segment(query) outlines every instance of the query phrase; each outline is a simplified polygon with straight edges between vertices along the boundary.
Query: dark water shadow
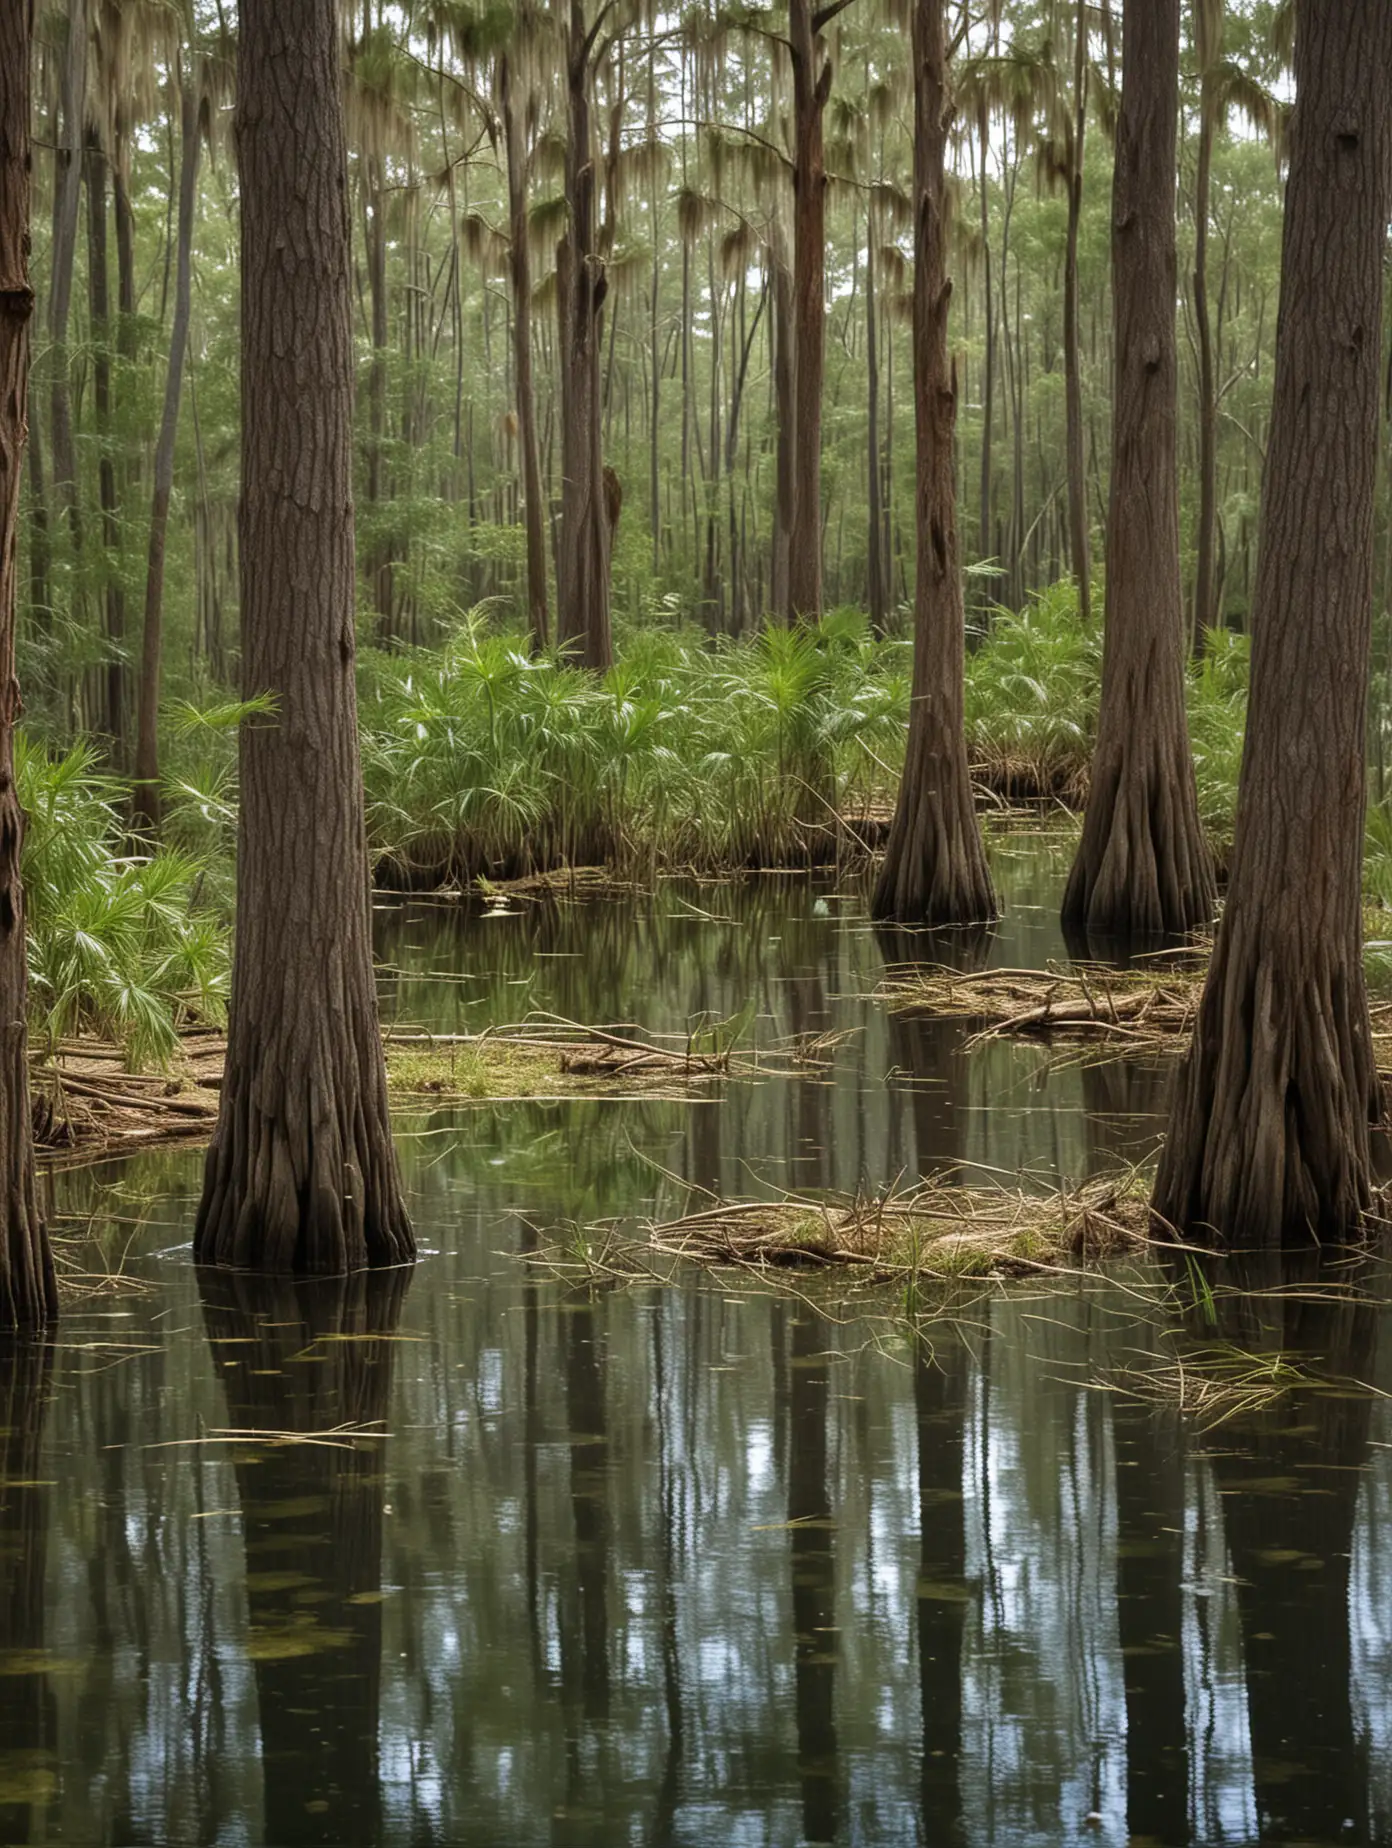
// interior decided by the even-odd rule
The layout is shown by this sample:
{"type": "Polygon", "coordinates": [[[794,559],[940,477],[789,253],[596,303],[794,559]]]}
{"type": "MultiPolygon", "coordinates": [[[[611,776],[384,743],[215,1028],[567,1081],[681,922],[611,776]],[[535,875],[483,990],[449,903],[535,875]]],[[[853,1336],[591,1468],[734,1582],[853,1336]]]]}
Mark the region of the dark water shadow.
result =
{"type": "Polygon", "coordinates": [[[397,1332],[412,1272],[404,1268],[331,1279],[267,1279],[213,1268],[197,1271],[208,1342],[225,1389],[228,1429],[247,1436],[233,1451],[245,1540],[249,1654],[253,1663],[260,1715],[265,1840],[282,1845],[375,1844],[383,1839],[379,1758],[386,1426],[397,1332]]]}
{"type": "Polygon", "coordinates": [[[42,1819],[57,1790],[59,1771],[56,1706],[48,1665],[45,1602],[50,1493],[59,1485],[43,1478],[43,1436],[51,1394],[52,1348],[44,1342],[0,1341],[0,1574],[0,1841],[25,1842],[46,1839],[42,1819]]]}
{"type": "Polygon", "coordinates": [[[1256,1806],[1263,1841],[1364,1841],[1369,1769],[1351,1703],[1350,1560],[1362,1473],[1368,1465],[1380,1315],[1374,1292],[1385,1294],[1385,1273],[1367,1261],[1279,1249],[1190,1262],[1186,1284],[1206,1283],[1188,1320],[1190,1335],[1207,1346],[1220,1341],[1288,1372],[1288,1388],[1222,1422],[1204,1441],[1222,1500],[1232,1571],[1237,1579],[1256,1806]]]}

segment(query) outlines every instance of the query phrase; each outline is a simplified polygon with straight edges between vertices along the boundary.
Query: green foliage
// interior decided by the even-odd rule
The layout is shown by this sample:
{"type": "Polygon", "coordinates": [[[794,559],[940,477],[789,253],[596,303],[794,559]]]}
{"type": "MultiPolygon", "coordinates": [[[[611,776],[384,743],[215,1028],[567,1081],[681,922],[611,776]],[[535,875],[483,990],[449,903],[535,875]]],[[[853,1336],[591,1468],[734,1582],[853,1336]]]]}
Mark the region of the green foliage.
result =
{"type": "Polygon", "coordinates": [[[1101,626],[1086,630],[1081,625],[1076,585],[1066,580],[1032,598],[1019,613],[997,608],[988,612],[988,626],[969,656],[966,693],[966,724],[969,750],[977,777],[1006,797],[1057,794],[1065,799],[1078,796],[1084,787],[1095,733],[1101,674],[1101,626]]]}
{"type": "Polygon", "coordinates": [[[1217,629],[1206,636],[1204,653],[1189,675],[1189,720],[1200,816],[1220,862],[1226,861],[1230,848],[1245,727],[1250,646],[1247,636],[1217,629]]]}
{"type": "Polygon", "coordinates": [[[119,782],[101,773],[94,748],[82,743],[53,758],[21,736],[17,744],[17,782],[29,820],[24,857],[31,988],[40,1028],[51,1040],[91,1031],[121,1042],[133,1066],[165,1061],[176,1048],[178,1027],[191,1020],[218,1023],[224,1018],[230,966],[228,932],[202,901],[203,871],[197,859],[170,848],[149,856],[128,856],[119,851],[125,790],[119,782]]]}
{"type": "Polygon", "coordinates": [[[708,869],[803,863],[825,850],[838,812],[890,794],[901,754],[908,699],[907,660],[900,645],[874,642],[861,615],[836,611],[816,629],[770,629],[748,643],[708,649],[697,635],[649,628],[632,633],[619,664],[601,681],[556,659],[529,659],[518,636],[488,633],[478,613],[466,620],[442,652],[365,658],[361,711],[370,840],[401,880],[521,875],[559,865],[607,862],[631,870],[684,864],[708,869]]]}

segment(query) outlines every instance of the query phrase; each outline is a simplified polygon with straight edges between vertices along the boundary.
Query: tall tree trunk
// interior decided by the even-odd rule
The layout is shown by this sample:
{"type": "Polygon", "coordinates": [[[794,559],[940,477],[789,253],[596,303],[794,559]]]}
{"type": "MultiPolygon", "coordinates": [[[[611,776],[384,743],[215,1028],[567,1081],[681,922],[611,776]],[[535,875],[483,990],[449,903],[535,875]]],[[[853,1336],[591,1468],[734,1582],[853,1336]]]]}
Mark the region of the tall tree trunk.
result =
{"type": "Polygon", "coordinates": [[[1208,253],[1212,158],[1218,113],[1213,95],[1214,77],[1211,64],[1221,47],[1206,45],[1207,32],[1201,21],[1205,0],[1197,0],[1195,8],[1202,71],[1196,187],[1193,292],[1199,363],[1199,509],[1193,615],[1192,646],[1197,653],[1218,616],[1215,606],[1215,547],[1217,516],[1217,401],[1212,327],[1208,294],[1208,253]]]}
{"type": "Polygon", "coordinates": [[[983,414],[978,532],[978,558],[984,560],[993,555],[991,513],[992,489],[992,447],[996,369],[997,313],[994,289],[993,258],[990,236],[989,188],[988,184],[989,116],[984,93],[978,111],[978,135],[981,159],[980,182],[981,191],[980,206],[984,295],[983,414]]]}
{"type": "Polygon", "coordinates": [[[27,1053],[27,964],[21,863],[24,823],[14,776],[14,727],[22,708],[14,667],[18,516],[27,417],[30,325],[35,301],[28,274],[30,243],[30,84],[34,0],[11,0],[0,8],[0,1205],[0,1328],[40,1326],[58,1313],[54,1268],[35,1190],[27,1053]]]}
{"type": "Polygon", "coordinates": [[[610,609],[610,526],[605,502],[600,375],[603,306],[608,290],[606,268],[596,240],[596,167],[589,92],[592,50],[582,0],[570,0],[567,53],[568,137],[566,162],[567,230],[557,250],[557,296],[559,313],[562,435],[562,505],[558,579],[558,634],[561,647],[586,667],[603,670],[612,664],[610,609]]]}
{"type": "Polygon", "coordinates": [[[381,531],[381,507],[385,498],[384,455],[387,421],[387,353],[390,331],[388,313],[385,208],[385,180],[380,156],[373,155],[365,163],[365,240],[369,291],[372,355],[368,385],[369,428],[367,464],[367,499],[373,510],[374,525],[370,554],[364,563],[377,616],[378,638],[386,645],[395,635],[394,577],[391,547],[381,531]]]}
{"type": "Polygon", "coordinates": [[[499,60],[499,90],[506,153],[510,233],[510,269],[513,297],[513,328],[516,405],[522,466],[529,619],[535,648],[546,649],[550,640],[545,539],[545,510],[542,496],[535,416],[531,321],[531,278],[527,212],[527,158],[513,94],[512,60],[505,51],[499,60]]]}
{"type": "Polygon", "coordinates": [[[871,909],[876,917],[908,923],[961,924],[990,920],[998,913],[975,812],[964,733],[965,619],[957,536],[954,443],[958,388],[946,338],[952,286],[946,274],[947,215],[946,153],[951,111],[947,88],[944,0],[915,0],[911,26],[915,93],[913,357],[916,439],[916,506],[917,552],[913,683],[905,770],[871,909]]]}
{"type": "Polygon", "coordinates": [[[1089,522],[1086,493],[1085,440],[1081,378],[1078,251],[1084,172],[1087,96],[1088,0],[1078,0],[1074,53],[1074,86],[1069,176],[1064,301],[1064,325],[1069,536],[1072,568],[1077,582],[1081,620],[1086,626],[1091,615],[1089,522]]]}
{"type": "Polygon", "coordinates": [[[1185,705],[1183,601],[1180,569],[1177,469],[1176,243],[1174,205],[1177,178],[1180,0],[1125,0],[1123,92],[1116,140],[1112,238],[1114,341],[1113,452],[1107,542],[1106,615],[1101,703],[1085,824],[1063,903],[1064,922],[1092,936],[1135,939],[1187,932],[1210,923],[1216,898],[1212,863],[1199,816],[1185,705]]]}
{"type": "Polygon", "coordinates": [[[200,110],[194,55],[190,46],[189,67],[182,84],[180,106],[181,138],[175,291],[170,350],[160,430],[155,455],[138,700],[133,806],[137,822],[154,832],[159,826],[161,808],[159,781],[158,718],[162,657],[162,611],[167,533],[179,415],[191,312],[191,251],[197,200],[197,177],[201,139],[200,110]]]}
{"type": "Polygon", "coordinates": [[[867,474],[868,496],[867,531],[867,586],[869,615],[873,633],[883,635],[886,626],[887,598],[884,577],[884,554],[881,535],[883,518],[879,416],[880,379],[879,375],[875,247],[876,224],[872,205],[868,223],[866,277],[867,392],[868,396],[867,434],[867,474]]]}
{"type": "Polygon", "coordinates": [[[69,0],[66,39],[61,72],[61,107],[58,138],[54,153],[54,204],[48,323],[50,346],[50,421],[52,477],[60,511],[67,515],[75,551],[81,536],[77,466],[72,417],[68,333],[80,207],[88,29],[87,0],[69,0]]]}
{"type": "Polygon", "coordinates": [[[1384,242],[1392,191],[1392,10],[1381,0],[1328,0],[1296,9],[1296,103],[1291,122],[1275,379],[1254,606],[1250,703],[1228,897],[1190,1051],[1184,1061],[1153,1200],[1160,1214],[1186,1235],[1210,1227],[1222,1240],[1253,1244],[1348,1235],[1371,1203],[1369,1122],[1382,1116],[1362,963],[1361,884],[1384,242]]]}
{"type": "MultiPolygon", "coordinates": [[[[660,462],[659,421],[663,356],[659,343],[659,299],[662,253],[659,235],[660,180],[654,165],[649,196],[649,216],[652,251],[649,310],[649,363],[651,368],[649,415],[649,494],[653,577],[655,581],[661,569],[662,527],[660,492],[660,462]]],[[[648,138],[655,143],[658,139],[657,112],[657,66],[659,51],[655,41],[649,61],[647,113],[648,138]]]]}
{"type": "Polygon", "coordinates": [[[790,611],[791,560],[796,493],[795,466],[797,409],[794,388],[795,363],[792,312],[792,279],[779,234],[771,251],[773,311],[771,329],[775,422],[775,497],[771,559],[770,609],[779,621],[787,621],[790,611]]]}
{"type": "Polygon", "coordinates": [[[794,99],[794,183],[792,317],[795,356],[793,388],[795,397],[794,493],[787,617],[818,620],[822,608],[821,424],[825,355],[825,257],[827,176],[825,168],[823,122],[833,74],[830,57],[819,57],[817,40],[826,19],[839,5],[814,11],[812,0],[789,0],[789,29],[794,99]]]}
{"type": "Polygon", "coordinates": [[[198,1260],[266,1271],[340,1272],[407,1261],[415,1252],[392,1145],[371,953],[368,877],[354,679],[353,361],[345,139],[336,0],[242,0],[239,35],[237,136],[242,220],[242,490],[240,530],[244,692],[276,699],[275,714],[241,728],[236,943],[228,1049],[218,1125],[208,1157],[194,1243],[198,1260]]]}
{"type": "Polygon", "coordinates": [[[119,569],[120,542],[116,469],[111,430],[111,383],[112,329],[110,312],[107,228],[107,155],[95,130],[89,132],[86,149],[86,178],[88,213],[88,282],[93,360],[93,391],[99,446],[99,496],[107,574],[103,598],[108,656],[104,669],[102,721],[115,765],[122,768],[127,760],[126,667],[124,659],[125,607],[119,569]]]}

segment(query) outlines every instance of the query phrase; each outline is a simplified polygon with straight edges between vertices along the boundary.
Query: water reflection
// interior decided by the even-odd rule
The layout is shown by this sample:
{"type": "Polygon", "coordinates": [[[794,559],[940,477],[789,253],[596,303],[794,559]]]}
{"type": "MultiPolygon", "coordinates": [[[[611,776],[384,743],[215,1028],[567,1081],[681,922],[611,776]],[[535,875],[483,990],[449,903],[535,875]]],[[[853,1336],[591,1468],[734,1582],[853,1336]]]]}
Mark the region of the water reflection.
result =
{"type": "Polygon", "coordinates": [[[787,1518],[794,1658],[794,1698],[803,1834],[808,1843],[831,1843],[839,1839],[842,1804],[835,1701],[838,1656],[834,1524],[827,1470],[829,1372],[826,1323],[804,1303],[790,1308],[775,1302],[771,1312],[775,1413],[784,1438],[788,1487],[787,1518]]]}
{"type": "Polygon", "coordinates": [[[917,1446],[919,1574],[915,1589],[922,1735],[920,1792],[923,1818],[934,1818],[944,1844],[963,1840],[961,1794],[963,1645],[969,1593],[963,1515],[963,1434],[967,1372],[966,1355],[961,1343],[951,1340],[934,1344],[925,1338],[914,1346],[914,1382],[917,1446]]]}
{"type": "MultiPolygon", "coordinates": [[[[744,1273],[687,1279],[680,1288],[578,1289],[530,1261],[572,1222],[670,1209],[699,1184],[728,1193],[1033,1171],[1074,1180],[1141,1150],[1168,1075],[1163,1061],[1050,1065],[1035,1048],[965,1049],[956,1028],[890,1019],[867,1001],[886,963],[946,950],[875,935],[856,896],[801,882],[733,891],[692,888],[628,906],[488,919],[405,908],[391,918],[397,1011],[445,1027],[519,1016],[528,1005],[673,1029],[757,995],[763,1037],[853,1028],[826,1072],[721,1086],[707,1099],[426,1108],[401,1122],[402,1165],[428,1255],[406,1300],[402,1278],[270,1287],[194,1272],[187,1251],[199,1158],[161,1156],[55,1181],[54,1209],[95,1216],[105,1259],[127,1258],[148,1294],[89,1303],[69,1316],[53,1359],[10,1368],[3,1510],[4,1662],[38,1670],[0,1683],[0,1835],[76,1843],[323,1842],[594,1848],[610,1844],[1094,1843],[1389,1839],[1392,1809],[1392,1412],[1346,1382],[1392,1388],[1384,1309],[1349,1300],[1354,1275],[1273,1271],[1242,1301],[1152,1269],[992,1293],[915,1333],[896,1299],[769,1294],[744,1273]],[[1211,1428],[1115,1389],[1119,1377],[1220,1343],[1301,1363],[1278,1393],[1211,1428]],[[342,1432],[380,1419],[389,1440],[342,1432]]],[[[1023,963],[1060,952],[1051,913],[1016,902],[1003,936],[961,952],[1023,963]]]]}
{"type": "Polygon", "coordinates": [[[55,1794],[59,1762],[56,1717],[50,1679],[44,1587],[50,1493],[57,1485],[43,1474],[43,1433],[50,1392],[51,1349],[37,1342],[10,1342],[0,1347],[0,1375],[4,1381],[0,1404],[0,1633],[0,1840],[20,1843],[40,1838],[41,1821],[55,1794]]]}
{"type": "Polygon", "coordinates": [[[248,1624],[246,1651],[255,1668],[263,1784],[264,1839],[275,1843],[374,1844],[382,1838],[378,1737],[382,1654],[382,1553],[385,1489],[384,1455],[396,1337],[410,1271],[371,1272],[346,1279],[289,1281],[204,1269],[197,1274],[210,1347],[226,1393],[227,1428],[245,1439],[233,1452],[245,1547],[248,1624]]]}
{"type": "Polygon", "coordinates": [[[1330,1276],[1309,1256],[1263,1254],[1230,1262],[1216,1311],[1219,1330],[1244,1348],[1298,1365],[1304,1376],[1269,1407],[1232,1419],[1211,1451],[1238,1588],[1257,1820],[1264,1840],[1366,1840],[1369,1803],[1368,1764],[1354,1721],[1350,1643],[1350,1568],[1363,1472],[1368,1467],[1372,1398],[1367,1388],[1375,1367],[1380,1315],[1351,1294],[1363,1280],[1346,1266],[1330,1276]]]}
{"type": "Polygon", "coordinates": [[[391,1279],[263,1288],[181,1267],[121,1322],[73,1327],[41,1440],[42,1377],[14,1371],[6,1469],[7,1661],[43,1671],[0,1677],[10,1840],[459,1843],[964,1841],[978,1843],[1384,1839],[1392,1484],[1385,1415],[1344,1380],[1377,1380],[1379,1309],[1352,1305],[1300,1275],[1240,1321],[1223,1296],[1190,1332],[1119,1284],[998,1296],[912,1342],[901,1329],[741,1285],[583,1294],[524,1274],[515,1249],[535,1236],[493,1216],[453,1220],[454,1254],[429,1261],[407,1301],[391,1279]],[[1221,1335],[1306,1368],[1288,1393],[1209,1430],[1098,1385],[1221,1335]],[[340,1446],[283,1441],[379,1419],[392,1436],[340,1446]],[[229,1428],[256,1434],[231,1446],[190,1441],[229,1428]],[[74,1485],[41,1519],[47,1479],[74,1485]]]}
{"type": "MultiPolygon", "coordinates": [[[[650,1151],[712,1191],[742,1195],[758,1187],[879,1189],[953,1166],[977,1181],[1026,1171],[1048,1186],[1150,1155],[1160,1133],[1170,1066],[1166,1060],[1128,1060],[1115,1071],[1051,1060],[1045,1048],[1001,1041],[965,1056],[957,1024],[895,1018],[870,1000],[889,968],[932,962],[970,969],[986,965],[1036,966],[1067,955],[1054,912],[1068,842],[1036,834],[998,838],[993,861],[1009,910],[992,932],[888,932],[869,924],[863,889],[822,879],[763,880],[724,888],[671,882],[649,897],[572,905],[518,902],[505,914],[461,902],[392,904],[377,915],[384,1009],[396,1021],[441,1032],[519,1020],[534,1009],[592,1023],[637,1022],[652,1032],[684,1034],[694,1020],[751,1015],[745,1047],[840,1036],[825,1070],[794,1084],[726,1085],[669,1118],[682,1124],[675,1161],[672,1143],[650,1151]]],[[[568,1120],[564,1107],[508,1111],[506,1158],[568,1120]]]]}

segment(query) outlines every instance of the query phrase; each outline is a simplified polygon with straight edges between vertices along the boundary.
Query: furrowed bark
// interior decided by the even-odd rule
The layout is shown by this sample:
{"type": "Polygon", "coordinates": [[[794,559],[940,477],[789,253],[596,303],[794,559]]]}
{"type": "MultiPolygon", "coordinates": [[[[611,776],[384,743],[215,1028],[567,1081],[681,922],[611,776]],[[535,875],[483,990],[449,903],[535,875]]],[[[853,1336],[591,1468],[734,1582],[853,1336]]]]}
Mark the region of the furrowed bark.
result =
{"type": "Polygon", "coordinates": [[[792,307],[796,441],[792,457],[794,499],[788,575],[788,619],[819,620],[822,611],[821,423],[825,356],[825,259],[827,174],[825,168],[823,120],[832,80],[831,59],[817,53],[817,17],[811,0],[789,0],[789,31],[794,94],[794,231],[792,307]]]}
{"type": "Polygon", "coordinates": [[[550,641],[545,540],[545,511],[542,497],[534,402],[531,319],[531,273],[527,216],[527,163],[522,130],[514,99],[510,57],[504,52],[499,61],[499,89],[506,155],[510,230],[509,258],[512,287],[515,384],[519,438],[522,462],[529,620],[535,649],[544,650],[550,641]]]}
{"type": "Polygon", "coordinates": [[[14,728],[22,709],[14,665],[18,511],[27,421],[31,325],[35,298],[29,280],[30,230],[30,74],[34,8],[31,0],[11,0],[0,9],[0,1209],[0,1328],[37,1327],[55,1318],[58,1306],[54,1267],[35,1189],[27,1055],[27,963],[21,861],[25,820],[14,777],[14,728]]]}
{"type": "Polygon", "coordinates": [[[195,1238],[199,1261],[279,1272],[340,1272],[407,1261],[415,1251],[393,1154],[370,947],[368,879],[354,681],[353,366],[345,141],[335,0],[243,0],[240,18],[238,140],[242,210],[242,620],[244,693],[273,695],[276,712],[241,727],[236,943],[228,1052],[217,1130],[209,1152],[195,1238]]]}
{"type": "Polygon", "coordinates": [[[1098,734],[1083,832],[1063,902],[1063,922],[1093,937],[1137,941],[1190,931],[1211,922],[1216,898],[1211,858],[1199,818],[1186,715],[1177,479],[1176,237],[1175,226],[1180,0],[1126,0],[1124,84],[1116,147],[1112,234],[1115,367],[1112,471],[1108,531],[1104,660],[1098,734]]]}
{"type": "Polygon", "coordinates": [[[1365,796],[1365,709],[1369,661],[1384,242],[1392,189],[1392,11],[1379,0],[1331,0],[1297,11],[1297,94],[1291,129],[1275,383],[1254,610],[1251,691],[1229,891],[1192,1044],[1183,1065],[1154,1195],[1156,1210],[1183,1234],[1253,1245],[1348,1236],[1371,1204],[1370,1125],[1382,1116],[1362,963],[1361,881],[1365,796]]]}
{"type": "Polygon", "coordinates": [[[988,922],[998,910],[974,809],[964,730],[965,617],[956,520],[956,484],[953,444],[957,405],[956,377],[948,352],[947,328],[951,286],[946,274],[946,157],[949,120],[943,0],[915,0],[912,41],[915,76],[915,250],[913,329],[916,430],[916,486],[917,556],[914,666],[906,764],[872,908],[875,917],[925,925],[988,922]]]}
{"type": "Polygon", "coordinates": [[[1090,534],[1086,495],[1086,475],[1079,322],[1079,239],[1083,188],[1087,98],[1088,0],[1078,0],[1075,24],[1074,71],[1064,290],[1064,336],[1069,543],[1073,573],[1077,582],[1081,621],[1086,625],[1091,619],[1090,534]]]}
{"type": "Polygon", "coordinates": [[[602,312],[608,289],[606,267],[596,242],[596,162],[589,93],[591,48],[582,0],[570,0],[567,54],[568,124],[566,182],[570,221],[557,251],[557,296],[559,317],[562,431],[562,507],[557,579],[559,644],[582,665],[603,671],[613,664],[610,612],[610,524],[606,513],[602,443],[601,362],[602,312]]]}

